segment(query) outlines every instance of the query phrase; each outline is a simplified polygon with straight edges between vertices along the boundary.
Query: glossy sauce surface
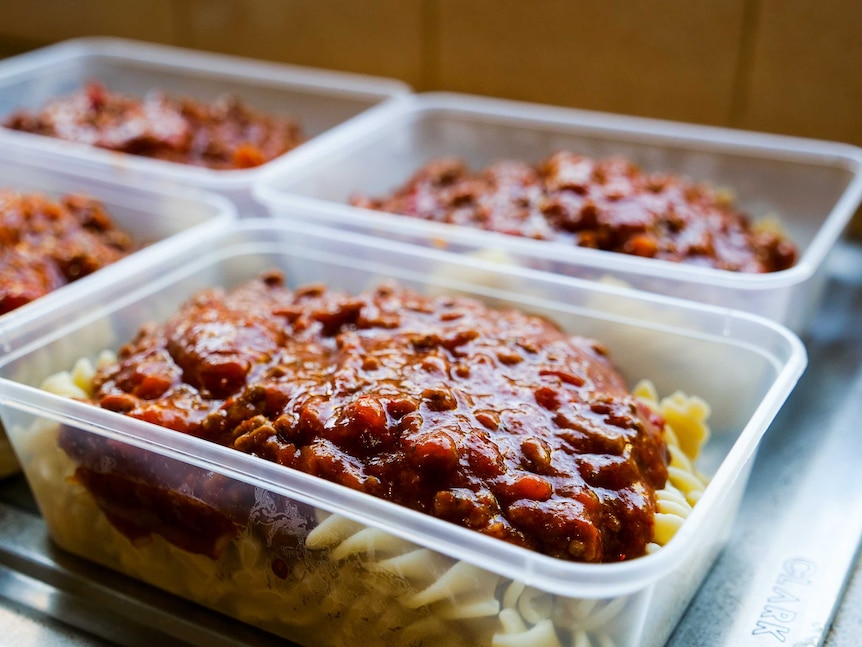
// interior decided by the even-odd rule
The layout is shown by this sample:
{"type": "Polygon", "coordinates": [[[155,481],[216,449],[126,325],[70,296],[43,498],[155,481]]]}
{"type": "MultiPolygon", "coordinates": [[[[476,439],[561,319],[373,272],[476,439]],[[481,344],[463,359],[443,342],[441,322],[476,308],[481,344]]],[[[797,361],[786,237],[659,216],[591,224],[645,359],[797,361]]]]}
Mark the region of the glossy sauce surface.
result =
{"type": "Polygon", "coordinates": [[[26,194],[0,190],[0,310],[0,315],[10,312],[60,287],[85,276],[122,258],[134,250],[130,235],[115,226],[111,217],[100,202],[80,195],[67,195],[56,201],[37,194],[26,194]]]}
{"type": "Polygon", "coordinates": [[[158,91],[150,91],[141,99],[110,91],[94,81],[74,94],[54,99],[37,111],[18,111],[5,119],[3,125],[8,128],[57,138],[121,152],[185,164],[223,170],[249,168],[258,166],[294,148],[304,140],[299,124],[291,118],[265,114],[254,109],[235,97],[226,95],[211,103],[198,102],[190,98],[177,98],[158,91]]]}
{"type": "Polygon", "coordinates": [[[793,243],[774,227],[753,225],[750,218],[736,209],[727,194],[671,174],[645,173],[630,161],[617,157],[598,160],[563,150],[534,166],[518,161],[499,161],[475,173],[457,158],[434,160],[422,168],[404,185],[388,196],[372,197],[356,194],[350,200],[353,205],[429,220],[536,239],[565,242],[584,247],[740,272],[768,272],[786,269],[795,263],[797,252],[793,243]]]}
{"type": "MultiPolygon", "coordinates": [[[[668,453],[661,437],[664,422],[635,401],[601,345],[590,339],[567,336],[547,320],[512,310],[494,310],[473,299],[445,296],[426,296],[392,284],[356,296],[313,285],[290,291],[276,272],[227,292],[212,289],[198,294],[164,325],[147,325],[120,353],[118,363],[99,370],[94,401],[103,407],[187,433],[303,471],[552,556],[579,561],[614,561],[641,555],[652,536],[656,489],[665,486],[668,453]]],[[[76,447],[72,454],[86,457],[86,448],[76,447]]],[[[100,495],[112,498],[109,486],[100,495]]]]}

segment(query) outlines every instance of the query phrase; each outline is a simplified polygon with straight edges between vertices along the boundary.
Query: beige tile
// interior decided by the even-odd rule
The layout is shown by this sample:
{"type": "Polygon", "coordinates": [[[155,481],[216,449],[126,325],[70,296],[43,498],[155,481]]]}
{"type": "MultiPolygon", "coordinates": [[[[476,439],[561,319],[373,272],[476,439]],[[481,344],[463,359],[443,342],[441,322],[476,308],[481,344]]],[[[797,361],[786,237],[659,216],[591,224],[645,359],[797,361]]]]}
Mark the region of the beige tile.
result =
{"type": "Polygon", "coordinates": [[[41,44],[87,35],[109,35],[170,44],[174,39],[173,0],[112,0],[108,2],[101,0],[0,0],[0,35],[41,44]]]}
{"type": "Polygon", "coordinates": [[[421,60],[422,0],[180,0],[177,6],[178,23],[183,44],[192,47],[271,60],[393,77],[414,85],[420,80],[421,60]]]}
{"type": "Polygon", "coordinates": [[[525,2],[517,0],[440,0],[436,1],[439,57],[432,83],[443,88],[601,110],[723,125],[729,121],[743,22],[745,0],[693,3],[687,0],[664,0],[657,2],[604,1],[600,0],[525,2]]]}
{"type": "Polygon", "coordinates": [[[805,0],[761,0],[754,27],[755,33],[738,121],[740,127],[850,142],[858,145],[862,144],[862,4],[857,0],[833,0],[827,4],[805,0]]]}

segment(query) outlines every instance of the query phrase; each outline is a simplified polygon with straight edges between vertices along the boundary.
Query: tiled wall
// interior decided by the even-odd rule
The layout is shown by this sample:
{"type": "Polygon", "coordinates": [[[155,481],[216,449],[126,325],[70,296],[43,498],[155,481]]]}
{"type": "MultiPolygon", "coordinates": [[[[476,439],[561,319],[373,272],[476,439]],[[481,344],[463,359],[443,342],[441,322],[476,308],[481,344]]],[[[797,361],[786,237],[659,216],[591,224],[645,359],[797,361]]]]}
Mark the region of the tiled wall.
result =
{"type": "Polygon", "coordinates": [[[683,0],[391,0],[37,0],[0,0],[0,55],[7,55],[78,35],[113,35],[294,63],[397,77],[419,90],[447,89],[615,112],[807,136],[862,145],[862,3],[858,0],[723,0],[714,3],[683,0]]]}

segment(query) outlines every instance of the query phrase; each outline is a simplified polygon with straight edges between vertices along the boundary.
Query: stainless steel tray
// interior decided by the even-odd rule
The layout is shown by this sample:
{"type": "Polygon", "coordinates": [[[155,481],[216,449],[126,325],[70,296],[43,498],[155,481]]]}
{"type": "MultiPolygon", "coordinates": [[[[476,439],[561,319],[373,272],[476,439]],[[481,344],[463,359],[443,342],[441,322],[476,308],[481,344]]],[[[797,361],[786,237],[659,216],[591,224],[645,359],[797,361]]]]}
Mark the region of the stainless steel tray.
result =
{"type": "MultiPolygon", "coordinates": [[[[822,306],[805,340],[810,366],[764,439],[729,543],[669,641],[668,647],[741,647],[756,646],[856,647],[862,635],[862,569],[856,559],[862,528],[862,244],[842,243],[829,258],[830,278],[822,306]]],[[[48,540],[46,530],[22,476],[0,482],[0,644],[29,644],[69,646],[180,644],[208,646],[286,644],[261,632],[57,550],[48,540]]]]}

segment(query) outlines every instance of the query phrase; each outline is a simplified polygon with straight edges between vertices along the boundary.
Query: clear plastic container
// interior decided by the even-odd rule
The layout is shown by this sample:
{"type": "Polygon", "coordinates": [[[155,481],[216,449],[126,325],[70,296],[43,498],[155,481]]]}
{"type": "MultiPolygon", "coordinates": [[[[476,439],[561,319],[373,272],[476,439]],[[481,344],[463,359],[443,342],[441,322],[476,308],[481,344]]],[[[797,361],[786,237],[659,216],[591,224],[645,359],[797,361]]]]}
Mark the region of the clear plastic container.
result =
{"type": "Polygon", "coordinates": [[[28,326],[6,331],[4,342],[17,349],[0,360],[0,413],[54,541],[65,549],[305,645],[458,645],[575,645],[656,646],[664,643],[730,533],[759,441],[806,366],[805,348],[793,333],[763,318],[585,281],[558,281],[555,276],[361,236],[272,219],[239,221],[194,243],[181,258],[173,255],[48,312],[28,326]],[[37,386],[49,375],[129,340],[142,322],[167,318],[191,293],[208,286],[229,287],[273,267],[283,268],[291,286],[320,282],[357,293],[390,278],[423,291],[468,293],[498,305],[505,303],[547,315],[569,331],[596,337],[608,346],[617,366],[631,383],[649,377],[662,395],[679,388],[705,398],[712,405],[712,434],[697,465],[712,480],[673,540],[655,553],[625,562],[606,564],[573,563],[551,558],[258,458],[40,390],[37,386]],[[114,529],[84,489],[71,478],[76,466],[57,444],[60,429],[68,438],[109,444],[114,457],[150,466],[149,480],[138,494],[175,492],[179,503],[241,519],[241,530],[216,559],[188,552],[159,536],[133,543],[114,529]],[[187,484],[206,481],[219,485],[190,503],[187,484]]]}
{"type": "MultiPolygon", "coordinates": [[[[273,114],[285,114],[297,118],[307,136],[312,138],[391,98],[410,91],[407,86],[398,81],[361,75],[299,67],[114,38],[86,38],[72,40],[0,61],[0,118],[18,109],[37,109],[50,99],[75,91],[91,80],[101,81],[111,90],[140,97],[150,89],[160,89],[175,95],[211,101],[226,93],[232,93],[259,110],[273,114]]],[[[250,215],[259,207],[250,197],[251,185],[267,164],[253,169],[220,171],[195,167],[93,148],[85,145],[0,128],[0,143],[21,143],[34,155],[60,156],[81,166],[111,168],[121,178],[147,183],[151,187],[169,184],[203,188],[223,194],[235,201],[242,216],[250,215]]]]}
{"type": "Polygon", "coordinates": [[[816,307],[823,283],[823,259],[841,235],[862,197],[862,150],[848,145],[460,95],[430,93],[413,96],[361,121],[335,138],[272,167],[255,189],[255,195],[277,216],[293,217],[295,205],[325,205],[321,221],[342,228],[353,228],[416,243],[443,246],[458,252],[484,250],[525,266],[591,279],[615,278],[640,289],[755,312],[803,332],[816,307]],[[594,157],[625,155],[648,172],[668,171],[734,191],[739,207],[755,218],[775,216],[801,252],[797,265],[790,269],[765,275],[742,274],[516,237],[355,208],[346,204],[354,191],[371,196],[387,195],[431,159],[457,155],[476,170],[498,159],[518,159],[534,164],[562,148],[594,157]]]}
{"type": "MultiPolygon", "coordinates": [[[[50,309],[79,298],[84,294],[98,290],[102,281],[124,275],[148,256],[178,252],[195,240],[205,231],[220,227],[237,218],[234,205],[223,197],[199,191],[186,190],[154,191],[106,178],[97,173],[79,173],[67,163],[33,163],[26,152],[4,149],[0,153],[0,189],[9,189],[24,193],[34,193],[54,198],[70,193],[82,193],[101,200],[119,228],[128,232],[136,243],[145,247],[105,269],[68,284],[41,298],[0,316],[0,331],[8,327],[25,326],[35,318],[43,307],[50,309]]],[[[0,424],[0,478],[18,472],[17,463],[0,424]]],[[[0,346],[4,354],[11,349],[8,345],[0,346]]]]}

